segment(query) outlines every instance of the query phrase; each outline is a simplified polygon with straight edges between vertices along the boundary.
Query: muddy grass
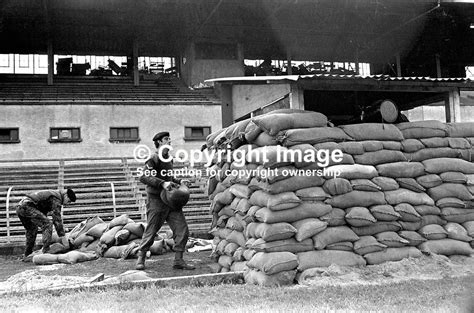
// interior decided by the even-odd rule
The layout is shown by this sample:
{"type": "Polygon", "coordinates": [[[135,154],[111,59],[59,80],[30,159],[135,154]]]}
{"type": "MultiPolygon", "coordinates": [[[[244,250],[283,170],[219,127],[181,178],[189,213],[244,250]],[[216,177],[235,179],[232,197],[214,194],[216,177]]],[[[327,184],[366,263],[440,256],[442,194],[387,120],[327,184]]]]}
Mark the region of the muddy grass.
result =
{"type": "MultiPolygon", "coordinates": [[[[5,281],[13,275],[29,270],[39,271],[43,276],[52,276],[56,275],[63,276],[70,276],[93,277],[98,274],[102,273],[107,277],[116,276],[130,270],[134,270],[136,259],[123,260],[117,259],[102,258],[92,261],[74,264],[59,264],[44,266],[39,266],[32,263],[26,263],[21,261],[19,256],[0,256],[0,282],[5,281]]],[[[214,263],[209,256],[211,251],[202,251],[198,252],[190,252],[185,254],[185,260],[196,267],[196,270],[190,271],[176,270],[172,269],[174,253],[169,253],[161,255],[153,256],[146,261],[146,268],[145,273],[151,278],[157,278],[193,275],[211,273],[210,264],[214,263]]]]}

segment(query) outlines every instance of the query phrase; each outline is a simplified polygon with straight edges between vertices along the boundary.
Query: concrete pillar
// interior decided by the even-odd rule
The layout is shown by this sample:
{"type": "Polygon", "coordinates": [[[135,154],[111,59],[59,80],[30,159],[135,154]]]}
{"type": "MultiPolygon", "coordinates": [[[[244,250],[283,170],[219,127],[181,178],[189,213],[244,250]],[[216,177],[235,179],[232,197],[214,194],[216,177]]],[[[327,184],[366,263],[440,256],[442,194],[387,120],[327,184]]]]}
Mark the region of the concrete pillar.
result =
{"type": "Polygon", "coordinates": [[[294,83],[290,85],[290,94],[289,96],[290,108],[295,109],[299,109],[304,110],[304,95],[303,90],[296,84],[294,83]]]}
{"type": "Polygon", "coordinates": [[[220,84],[220,96],[222,103],[221,111],[222,117],[222,128],[227,127],[233,124],[233,111],[232,90],[232,85],[228,84],[220,84]]]}
{"type": "Polygon", "coordinates": [[[461,122],[461,118],[460,97],[460,93],[459,89],[455,89],[455,90],[449,92],[445,101],[446,122],[461,122]]]}
{"type": "Polygon", "coordinates": [[[133,65],[133,76],[134,86],[139,86],[139,80],[138,61],[138,44],[137,40],[134,40],[133,45],[132,57],[133,65]]]}
{"type": "Polygon", "coordinates": [[[54,61],[53,46],[51,38],[47,43],[47,51],[48,65],[47,84],[48,85],[53,85],[54,64],[54,61]]]}

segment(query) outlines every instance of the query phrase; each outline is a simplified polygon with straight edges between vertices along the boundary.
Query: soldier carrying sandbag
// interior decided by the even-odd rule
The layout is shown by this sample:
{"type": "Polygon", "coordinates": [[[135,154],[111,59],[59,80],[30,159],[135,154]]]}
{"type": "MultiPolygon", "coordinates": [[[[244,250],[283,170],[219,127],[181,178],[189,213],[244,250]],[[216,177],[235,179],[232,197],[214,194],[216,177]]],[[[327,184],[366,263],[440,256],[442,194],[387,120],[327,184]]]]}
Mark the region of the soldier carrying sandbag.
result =
{"type": "Polygon", "coordinates": [[[42,249],[43,253],[47,253],[51,244],[52,238],[53,223],[60,240],[65,241],[65,234],[61,214],[61,209],[63,205],[76,201],[76,195],[71,188],[66,190],[47,190],[30,193],[21,199],[16,209],[17,214],[22,224],[26,230],[26,245],[24,255],[26,257],[32,253],[35,244],[38,228],[41,228],[43,245],[42,249]],[[52,222],[47,216],[48,214],[52,216],[52,222]]]}
{"type": "Polygon", "coordinates": [[[184,179],[182,180],[177,179],[173,176],[167,174],[173,167],[173,162],[169,154],[169,149],[164,147],[172,145],[169,132],[159,132],[153,137],[153,141],[158,151],[147,160],[144,167],[141,172],[140,181],[146,185],[147,197],[147,226],[143,234],[138,253],[138,260],[136,264],[136,269],[141,270],[145,269],[145,263],[146,253],[152,245],[157,232],[158,232],[166,220],[173,233],[175,257],[173,267],[175,269],[194,270],[195,267],[186,263],[183,259],[183,255],[189,235],[189,229],[182,208],[189,199],[189,192],[187,188],[189,181],[184,179]]]}

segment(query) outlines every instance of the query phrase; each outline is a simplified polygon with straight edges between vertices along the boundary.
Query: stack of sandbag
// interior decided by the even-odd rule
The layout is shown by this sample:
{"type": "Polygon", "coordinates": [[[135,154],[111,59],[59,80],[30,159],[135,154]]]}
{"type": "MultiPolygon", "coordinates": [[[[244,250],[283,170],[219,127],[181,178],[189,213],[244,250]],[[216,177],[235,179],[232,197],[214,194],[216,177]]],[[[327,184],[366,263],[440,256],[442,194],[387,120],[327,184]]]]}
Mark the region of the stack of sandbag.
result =
{"type": "MultiPolygon", "coordinates": [[[[212,164],[217,174],[208,180],[208,192],[211,200],[213,252],[218,264],[217,269],[222,272],[244,270],[246,282],[267,285],[291,284],[296,274],[310,268],[327,266],[333,264],[354,266],[400,260],[409,257],[421,257],[421,251],[447,255],[472,253],[473,218],[474,208],[472,199],[473,171],[474,164],[462,157],[472,150],[469,139],[450,140],[447,124],[430,121],[394,125],[373,123],[328,127],[326,118],[320,113],[290,110],[256,117],[247,122],[243,135],[244,141],[223,153],[232,155],[212,164]],[[305,153],[323,151],[330,153],[340,150],[340,163],[333,160],[283,160],[277,156],[288,151],[305,153]],[[262,161],[264,153],[268,158],[262,161]]],[[[465,136],[471,125],[456,131],[465,136]]],[[[224,147],[213,145],[213,150],[224,147]]],[[[230,133],[225,130],[217,133],[230,133]]]]}

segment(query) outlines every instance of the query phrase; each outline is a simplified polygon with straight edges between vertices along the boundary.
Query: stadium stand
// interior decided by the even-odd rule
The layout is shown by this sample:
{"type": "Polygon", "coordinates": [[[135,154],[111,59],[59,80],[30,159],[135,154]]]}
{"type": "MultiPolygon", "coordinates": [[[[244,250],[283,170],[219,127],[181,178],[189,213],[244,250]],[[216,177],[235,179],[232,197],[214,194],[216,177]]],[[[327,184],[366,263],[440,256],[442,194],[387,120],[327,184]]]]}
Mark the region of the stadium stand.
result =
{"type": "MultiPolygon", "coordinates": [[[[71,229],[80,222],[88,217],[97,215],[105,221],[109,221],[116,216],[127,213],[134,221],[145,221],[145,201],[146,197],[145,186],[139,182],[136,174],[139,164],[130,158],[112,158],[108,159],[90,158],[86,159],[27,160],[19,162],[0,162],[0,244],[24,242],[24,230],[15,212],[15,207],[21,197],[30,192],[47,189],[57,189],[63,187],[73,188],[78,196],[75,204],[64,207],[63,212],[63,220],[66,228],[71,229]]],[[[205,176],[195,180],[191,190],[191,197],[189,202],[184,208],[192,236],[202,236],[207,233],[211,218],[209,214],[209,202],[204,191],[205,176]]],[[[187,164],[176,164],[176,168],[183,168],[187,164]]],[[[36,241],[41,241],[40,233],[36,241]]],[[[195,165],[195,169],[202,167],[195,165]]]]}

